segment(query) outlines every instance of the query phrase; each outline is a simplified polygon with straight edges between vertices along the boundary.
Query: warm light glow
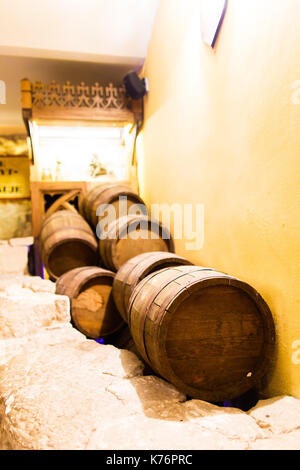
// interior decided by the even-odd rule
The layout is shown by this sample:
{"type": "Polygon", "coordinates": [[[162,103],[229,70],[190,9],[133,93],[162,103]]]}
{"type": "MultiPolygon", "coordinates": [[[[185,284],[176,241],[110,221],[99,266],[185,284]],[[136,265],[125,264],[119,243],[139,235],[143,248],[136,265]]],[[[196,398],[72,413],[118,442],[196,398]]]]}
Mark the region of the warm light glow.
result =
{"type": "Polygon", "coordinates": [[[44,179],[53,180],[76,181],[80,180],[91,181],[106,177],[118,180],[127,180],[129,175],[129,166],[131,159],[135,134],[132,130],[132,124],[120,124],[103,126],[91,125],[74,126],[70,124],[58,125],[50,125],[46,123],[31,122],[31,129],[36,171],[36,176],[39,180],[44,179]]]}

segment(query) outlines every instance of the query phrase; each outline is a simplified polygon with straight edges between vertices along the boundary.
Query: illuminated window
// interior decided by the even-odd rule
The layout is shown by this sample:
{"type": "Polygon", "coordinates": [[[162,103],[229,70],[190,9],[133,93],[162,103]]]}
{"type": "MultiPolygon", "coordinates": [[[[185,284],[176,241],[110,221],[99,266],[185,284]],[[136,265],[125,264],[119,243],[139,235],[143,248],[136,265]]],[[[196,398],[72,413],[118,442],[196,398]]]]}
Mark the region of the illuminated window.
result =
{"type": "Polygon", "coordinates": [[[135,135],[132,124],[116,123],[99,124],[83,123],[53,123],[32,121],[30,125],[35,163],[33,179],[44,180],[83,181],[106,180],[127,180],[129,176],[129,169],[131,161],[135,135]]]}

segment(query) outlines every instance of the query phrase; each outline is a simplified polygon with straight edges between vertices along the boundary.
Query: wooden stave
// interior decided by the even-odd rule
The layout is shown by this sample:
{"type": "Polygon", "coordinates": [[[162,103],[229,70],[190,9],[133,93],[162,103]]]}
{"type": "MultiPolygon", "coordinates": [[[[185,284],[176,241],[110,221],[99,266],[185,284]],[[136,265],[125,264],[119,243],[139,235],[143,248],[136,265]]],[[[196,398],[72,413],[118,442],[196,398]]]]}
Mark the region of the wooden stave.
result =
{"type": "MultiPolygon", "coordinates": [[[[128,228],[130,231],[130,225],[135,222],[140,221],[147,221],[148,223],[148,228],[149,232],[151,232],[152,224],[154,223],[161,231],[164,230],[168,233],[169,237],[168,239],[163,239],[162,237],[160,238],[164,241],[167,246],[168,252],[170,252],[174,253],[174,243],[170,233],[161,223],[156,221],[152,221],[149,217],[145,216],[140,216],[140,215],[133,218],[133,219],[129,221],[128,228]]],[[[114,270],[118,270],[121,266],[122,265],[117,264],[115,258],[117,246],[117,243],[112,242],[112,247],[110,253],[109,251],[110,256],[111,264],[114,268],[114,270]]],[[[120,231],[122,234],[122,230],[120,230],[119,235],[120,237],[120,231]]]]}
{"type": "Polygon", "coordinates": [[[136,220],[137,216],[133,215],[131,216],[125,216],[115,220],[110,223],[107,230],[107,234],[104,238],[100,237],[99,244],[100,258],[104,266],[113,271],[117,271],[116,270],[110,255],[111,250],[111,246],[119,240],[118,236],[119,232],[118,227],[122,226],[122,229],[127,226],[125,225],[130,222],[136,220]],[[116,238],[113,237],[115,229],[116,231],[116,238]]]}
{"type": "MultiPolygon", "coordinates": [[[[75,326],[80,332],[88,337],[94,337],[89,335],[87,331],[78,323],[73,304],[73,299],[76,299],[85,286],[87,286],[89,282],[98,278],[107,278],[114,279],[114,273],[105,269],[95,266],[85,266],[87,267],[76,268],[66,273],[60,277],[56,283],[56,294],[68,296],[70,299],[72,320],[75,326]]],[[[101,337],[108,337],[117,333],[126,325],[120,316],[120,323],[116,325],[115,329],[111,330],[106,333],[102,333],[101,337]]],[[[99,338],[97,336],[93,339],[99,338]]]]}
{"type": "Polygon", "coordinates": [[[50,256],[57,247],[65,243],[71,242],[78,242],[86,246],[95,253],[95,260],[97,260],[98,243],[94,235],[86,221],[79,215],[67,210],[62,210],[53,214],[44,221],[39,237],[42,260],[52,280],[56,280],[58,277],[48,266],[50,256]],[[55,222],[59,222],[59,226],[55,228],[55,222]],[[72,225],[74,220],[74,224],[77,222],[77,226],[72,225]]]}
{"type": "MultiPolygon", "coordinates": [[[[65,295],[69,297],[77,296],[80,290],[83,286],[84,276],[81,275],[85,272],[90,272],[93,276],[94,271],[91,273],[91,269],[96,270],[99,274],[100,271],[107,271],[102,268],[90,266],[85,266],[83,267],[75,268],[63,274],[56,282],[56,294],[61,295],[65,295]],[[72,280],[74,283],[76,279],[77,283],[79,280],[79,284],[75,283],[74,286],[72,280]]],[[[88,280],[92,279],[92,277],[89,277],[88,280]]]]}
{"type": "Polygon", "coordinates": [[[87,192],[83,198],[79,207],[79,211],[82,216],[87,220],[90,225],[91,223],[89,214],[87,210],[88,207],[91,202],[89,201],[93,201],[94,196],[101,187],[106,185],[98,184],[94,186],[89,190],[87,192]]]}
{"type": "MultiPolygon", "coordinates": [[[[40,236],[44,237],[44,235],[45,231],[47,235],[47,229],[56,219],[60,219],[60,227],[64,226],[63,221],[66,220],[72,220],[80,222],[80,227],[85,230],[89,233],[91,233],[91,229],[89,225],[83,217],[78,213],[64,209],[63,210],[59,210],[50,216],[46,218],[43,222],[40,234],[40,236]]],[[[65,224],[65,227],[69,227],[70,223],[69,222],[65,224]]]]}
{"type": "Polygon", "coordinates": [[[155,372],[169,381],[184,393],[192,397],[214,402],[224,401],[230,398],[234,398],[259,385],[266,373],[270,364],[275,342],[275,328],[271,313],[267,304],[257,291],[248,284],[238,279],[211,269],[202,268],[203,274],[201,282],[203,288],[209,285],[212,279],[218,279],[220,283],[224,283],[242,290],[248,294],[257,307],[262,318],[262,324],[264,335],[262,362],[258,360],[258,365],[251,377],[245,378],[231,388],[225,384],[225,389],[216,391],[198,390],[183,383],[168,369],[168,361],[162,363],[162,357],[166,358],[166,350],[164,345],[167,335],[168,324],[177,307],[194,292],[199,289],[199,281],[192,283],[185,289],[176,286],[175,291],[171,291],[168,297],[162,305],[157,306],[157,296],[176,279],[178,283],[179,277],[175,277],[171,282],[166,282],[163,286],[160,279],[161,290],[158,286],[151,299],[148,292],[140,302],[149,301],[144,309],[144,318],[140,318],[141,322],[144,320],[144,324],[138,325],[139,315],[133,312],[134,304],[137,298],[151,278],[155,277],[160,273],[167,272],[174,269],[181,271],[187,268],[200,268],[198,267],[181,266],[174,268],[166,268],[149,275],[139,283],[131,295],[129,309],[129,325],[135,343],[139,352],[143,358],[155,372]],[[151,321],[153,338],[151,342],[144,339],[147,334],[147,321],[149,329],[149,320],[151,316],[151,321]],[[168,312],[167,322],[162,316],[168,312]],[[160,322],[154,321],[160,318],[160,322]]]}
{"type": "Polygon", "coordinates": [[[182,265],[193,265],[190,261],[180,256],[170,252],[147,252],[136,256],[130,259],[120,267],[115,276],[113,286],[113,294],[116,306],[125,322],[128,323],[127,306],[128,308],[130,297],[134,289],[140,281],[153,272],[168,267],[182,265]]]}
{"type": "Polygon", "coordinates": [[[137,193],[136,193],[128,186],[124,184],[110,183],[111,184],[98,185],[91,189],[86,195],[80,209],[82,214],[88,221],[92,227],[96,228],[98,222],[98,218],[96,214],[97,207],[101,204],[109,204],[115,201],[121,196],[127,196],[129,199],[134,201],[138,204],[144,204],[144,202],[137,193]]]}
{"type": "Polygon", "coordinates": [[[104,266],[116,272],[120,268],[114,260],[115,253],[117,244],[123,231],[128,229],[132,223],[140,221],[147,221],[149,225],[154,224],[160,228],[158,229],[166,231],[170,238],[164,240],[170,253],[174,253],[174,242],[172,237],[168,230],[161,223],[157,221],[151,221],[151,217],[140,215],[131,215],[122,217],[114,221],[109,225],[106,236],[102,238],[100,236],[99,244],[100,258],[102,261],[104,266]],[[113,237],[114,231],[116,228],[116,237],[113,237]]]}
{"type": "Polygon", "coordinates": [[[96,222],[96,218],[93,218],[93,208],[97,200],[105,190],[116,185],[113,183],[109,183],[107,184],[100,184],[95,186],[89,191],[87,193],[84,198],[82,205],[82,210],[83,214],[82,214],[87,220],[90,224],[91,226],[95,227],[97,223],[96,222]]]}

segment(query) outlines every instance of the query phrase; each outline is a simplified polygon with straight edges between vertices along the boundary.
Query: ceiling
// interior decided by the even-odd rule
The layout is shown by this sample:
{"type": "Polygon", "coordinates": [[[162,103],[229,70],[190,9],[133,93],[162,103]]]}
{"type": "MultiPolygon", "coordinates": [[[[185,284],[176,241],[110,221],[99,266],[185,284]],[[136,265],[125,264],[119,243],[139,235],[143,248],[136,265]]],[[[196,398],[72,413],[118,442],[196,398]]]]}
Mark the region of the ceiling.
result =
{"type": "Polygon", "coordinates": [[[22,2],[18,0],[0,0],[0,79],[6,83],[6,104],[0,104],[0,135],[24,130],[20,102],[20,79],[27,78],[32,81],[41,80],[47,83],[54,79],[60,83],[70,80],[74,83],[84,81],[89,84],[99,81],[104,84],[111,82],[119,84],[126,73],[142,63],[145,59],[159,0],[44,0],[40,2],[29,0],[22,2]]]}
{"type": "Polygon", "coordinates": [[[37,2],[36,0],[0,0],[0,55],[15,55],[25,57],[30,57],[86,61],[93,62],[136,65],[145,57],[159,0],[45,0],[37,2]]]}

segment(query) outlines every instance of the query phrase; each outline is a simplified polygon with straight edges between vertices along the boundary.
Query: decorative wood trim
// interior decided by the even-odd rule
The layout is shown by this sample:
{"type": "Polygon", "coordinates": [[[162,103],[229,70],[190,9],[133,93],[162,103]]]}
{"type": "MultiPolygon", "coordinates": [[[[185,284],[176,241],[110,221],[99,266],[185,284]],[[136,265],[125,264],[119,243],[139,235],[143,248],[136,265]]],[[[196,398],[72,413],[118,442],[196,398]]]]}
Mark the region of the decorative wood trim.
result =
{"type": "Polygon", "coordinates": [[[54,79],[48,86],[37,80],[32,86],[32,106],[36,108],[52,108],[56,107],[71,108],[89,108],[112,109],[126,109],[127,103],[124,86],[116,87],[111,83],[107,86],[102,86],[97,82],[91,86],[86,85],[85,82],[81,82],[80,85],[72,85],[69,80],[63,85],[57,84],[54,79]]]}
{"type": "Polygon", "coordinates": [[[33,107],[30,119],[35,120],[39,120],[37,119],[54,121],[61,120],[73,120],[96,121],[111,121],[115,122],[119,121],[134,122],[134,116],[132,112],[127,109],[123,109],[119,110],[115,109],[87,108],[84,107],[80,108],[72,107],[68,108],[60,107],[53,107],[37,108],[33,107]]]}
{"type": "Polygon", "coordinates": [[[28,122],[33,119],[50,120],[74,120],[114,122],[121,121],[141,123],[143,118],[142,100],[133,100],[126,95],[126,91],[124,86],[114,86],[111,82],[106,86],[101,85],[97,82],[93,85],[89,86],[82,82],[78,85],[73,85],[69,80],[62,86],[54,80],[48,85],[39,81],[32,83],[27,78],[21,81],[21,100],[23,119],[27,129],[28,135],[30,135],[28,122]]]}

